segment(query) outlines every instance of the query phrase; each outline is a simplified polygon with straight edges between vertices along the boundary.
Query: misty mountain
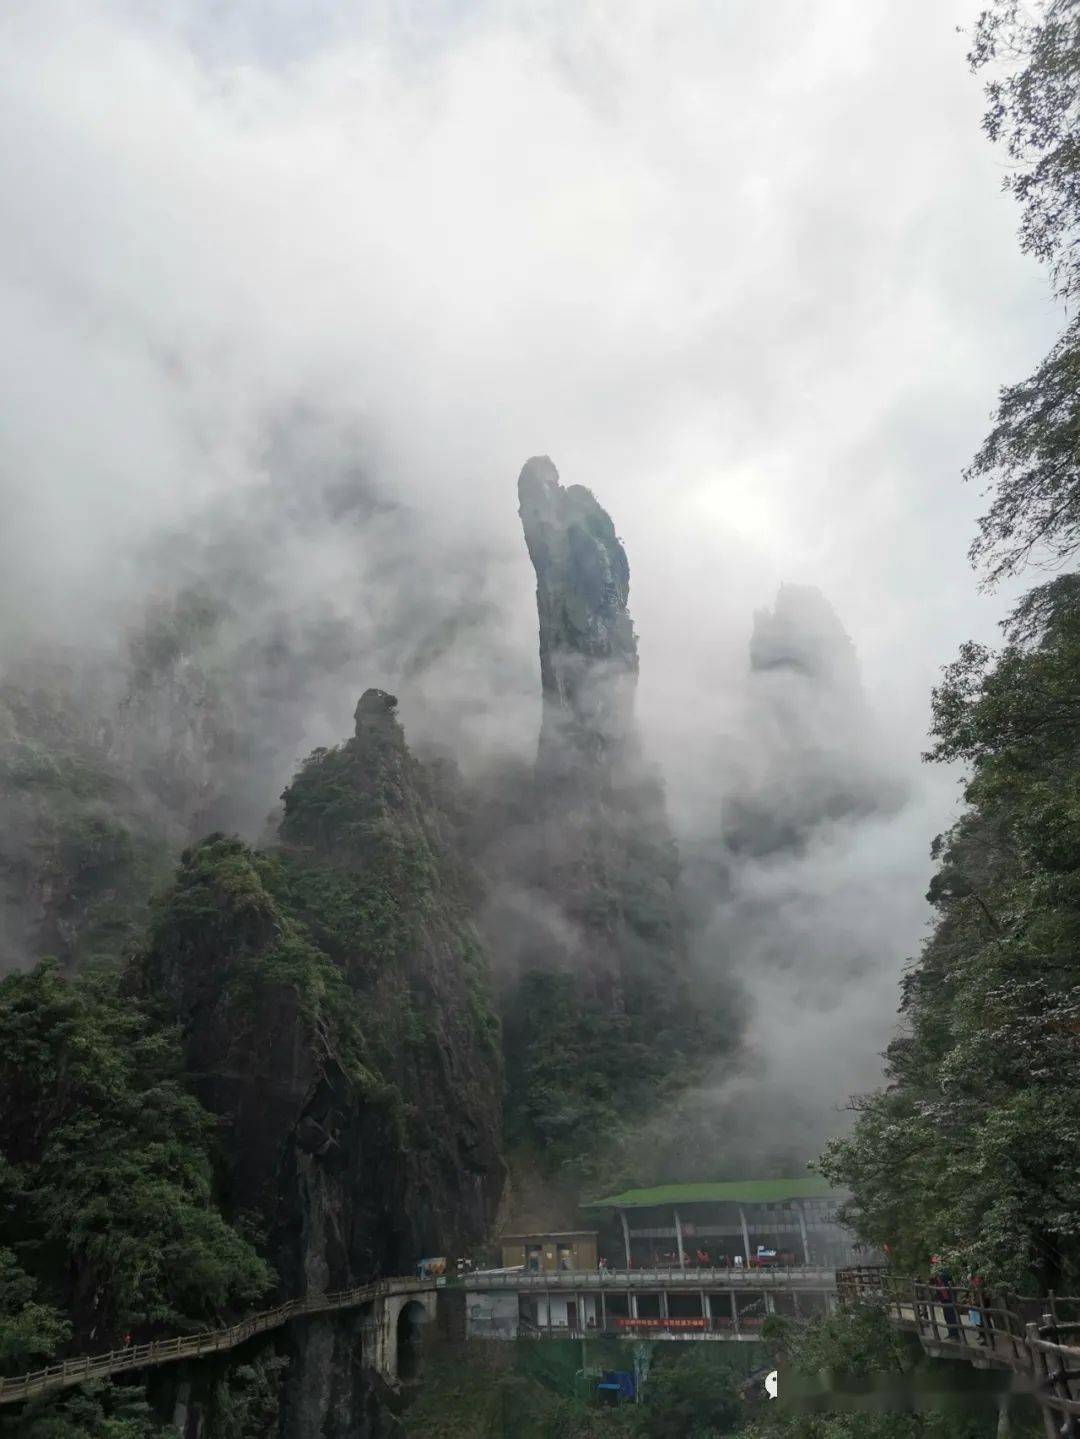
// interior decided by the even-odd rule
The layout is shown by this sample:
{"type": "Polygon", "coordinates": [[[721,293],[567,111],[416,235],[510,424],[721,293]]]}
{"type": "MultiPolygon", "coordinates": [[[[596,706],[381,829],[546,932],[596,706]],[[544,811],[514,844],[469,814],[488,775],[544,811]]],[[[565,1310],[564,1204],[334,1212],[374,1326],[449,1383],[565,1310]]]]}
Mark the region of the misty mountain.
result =
{"type": "Polygon", "coordinates": [[[723,827],[727,844],[734,853],[762,856],[803,847],[818,826],[895,812],[904,803],[905,787],[897,769],[884,755],[882,738],[863,690],[855,649],[832,606],[820,591],[810,586],[782,585],[772,610],[757,611],[750,640],[745,732],[756,739],[750,758],[723,805],[723,827]]]}

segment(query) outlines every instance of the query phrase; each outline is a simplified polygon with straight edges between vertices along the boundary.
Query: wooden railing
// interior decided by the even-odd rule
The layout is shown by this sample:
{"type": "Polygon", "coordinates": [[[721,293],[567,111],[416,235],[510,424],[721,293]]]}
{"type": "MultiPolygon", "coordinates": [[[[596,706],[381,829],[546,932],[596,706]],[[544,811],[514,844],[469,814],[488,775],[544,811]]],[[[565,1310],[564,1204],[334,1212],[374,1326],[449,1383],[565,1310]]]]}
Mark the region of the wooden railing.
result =
{"type": "Polygon", "coordinates": [[[1073,1424],[1080,1416],[1080,1322],[1063,1319],[1066,1312],[1080,1312],[1080,1298],[1069,1296],[1024,1297],[1007,1292],[992,1292],[980,1286],[949,1285],[944,1293],[939,1284],[872,1268],[857,1268],[837,1271],[837,1289],[842,1304],[868,1300],[883,1302],[892,1323],[917,1334],[924,1348],[940,1356],[964,1357],[981,1366],[1002,1365],[1027,1378],[1031,1390],[1046,1415],[1068,1416],[1067,1426],[1050,1432],[1080,1436],[1080,1425],[1073,1424]]]}
{"type": "Polygon", "coordinates": [[[97,1355],[76,1357],[14,1378],[0,1378],[0,1404],[18,1401],[52,1390],[132,1370],[176,1362],[234,1348],[259,1333],[282,1326],[296,1317],[354,1308],[383,1297],[433,1288],[434,1281],[409,1278],[389,1278],[349,1289],[306,1296],[256,1314],[230,1326],[125,1347],[97,1355]]]}

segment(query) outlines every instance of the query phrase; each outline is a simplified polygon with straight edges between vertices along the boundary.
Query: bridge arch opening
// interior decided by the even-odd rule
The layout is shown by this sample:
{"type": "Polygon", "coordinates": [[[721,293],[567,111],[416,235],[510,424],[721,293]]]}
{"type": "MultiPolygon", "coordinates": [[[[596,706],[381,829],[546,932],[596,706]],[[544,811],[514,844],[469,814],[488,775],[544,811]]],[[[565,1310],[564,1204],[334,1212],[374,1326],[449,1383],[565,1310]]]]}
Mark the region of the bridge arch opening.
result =
{"type": "Polygon", "coordinates": [[[397,1376],[400,1382],[406,1383],[414,1381],[420,1377],[423,1359],[423,1335],[428,1316],[425,1306],[414,1299],[403,1305],[398,1316],[396,1328],[397,1356],[397,1376]]]}

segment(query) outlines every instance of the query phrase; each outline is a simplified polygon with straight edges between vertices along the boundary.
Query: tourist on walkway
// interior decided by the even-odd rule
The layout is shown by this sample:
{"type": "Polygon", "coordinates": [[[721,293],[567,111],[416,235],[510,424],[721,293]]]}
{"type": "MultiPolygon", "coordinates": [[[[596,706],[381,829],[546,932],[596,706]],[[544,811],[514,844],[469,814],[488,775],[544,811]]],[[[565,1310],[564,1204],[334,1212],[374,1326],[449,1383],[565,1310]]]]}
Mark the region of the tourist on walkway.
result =
{"type": "Polygon", "coordinates": [[[934,1289],[942,1307],[949,1340],[955,1342],[961,1342],[959,1320],[948,1270],[942,1267],[934,1277],[934,1289]]]}
{"type": "Polygon", "coordinates": [[[984,1310],[985,1301],[982,1288],[982,1277],[977,1275],[970,1278],[969,1283],[969,1297],[968,1320],[969,1325],[975,1329],[977,1343],[982,1346],[986,1346],[990,1341],[987,1333],[986,1316],[984,1310]]]}

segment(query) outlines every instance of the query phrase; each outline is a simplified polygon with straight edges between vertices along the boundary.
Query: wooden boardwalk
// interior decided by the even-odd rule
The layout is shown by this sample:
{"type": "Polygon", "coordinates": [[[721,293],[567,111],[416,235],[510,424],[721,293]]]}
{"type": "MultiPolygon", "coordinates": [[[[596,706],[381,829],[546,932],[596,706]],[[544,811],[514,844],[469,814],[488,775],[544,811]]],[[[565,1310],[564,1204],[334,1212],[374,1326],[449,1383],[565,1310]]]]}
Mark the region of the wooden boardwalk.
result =
{"type": "Polygon", "coordinates": [[[57,1389],[134,1370],[198,1358],[238,1346],[254,1336],[282,1326],[299,1317],[357,1308],[393,1296],[434,1289],[435,1281],[409,1278],[390,1278],[345,1290],[307,1296],[256,1314],[230,1326],[125,1347],[97,1355],[76,1357],[14,1378],[0,1378],[0,1404],[24,1400],[57,1389]]]}
{"type": "Polygon", "coordinates": [[[963,1358],[980,1368],[1006,1367],[1016,1375],[1042,1408],[1048,1439],[1064,1436],[1080,1439],[1080,1322],[1064,1320],[1062,1311],[1080,1313],[1080,1299],[1054,1296],[1027,1298],[961,1286],[950,1286],[950,1301],[943,1300],[937,1287],[926,1281],[890,1274],[880,1269],[838,1270],[838,1290],[842,1301],[865,1300],[883,1301],[893,1324],[917,1335],[925,1351],[936,1357],[963,1358]]]}

